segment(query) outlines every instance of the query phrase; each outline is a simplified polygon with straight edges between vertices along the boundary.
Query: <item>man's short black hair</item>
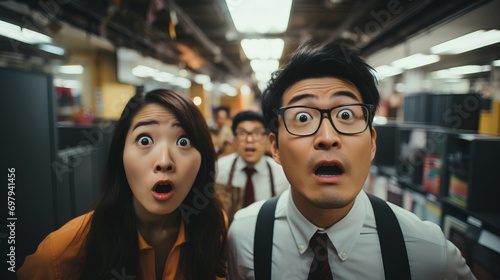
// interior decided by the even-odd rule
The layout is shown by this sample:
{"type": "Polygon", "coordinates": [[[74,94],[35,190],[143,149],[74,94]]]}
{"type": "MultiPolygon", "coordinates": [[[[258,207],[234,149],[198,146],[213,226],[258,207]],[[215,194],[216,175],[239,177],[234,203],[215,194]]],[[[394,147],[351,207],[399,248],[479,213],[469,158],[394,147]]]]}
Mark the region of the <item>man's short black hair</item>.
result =
{"type": "Polygon", "coordinates": [[[262,123],[265,129],[266,128],[267,128],[265,120],[263,115],[260,113],[252,111],[244,111],[239,113],[233,118],[232,125],[232,130],[234,135],[236,135],[236,129],[239,123],[243,122],[244,121],[258,121],[262,123]]]}
{"type": "Polygon", "coordinates": [[[282,105],[282,98],[285,91],[294,84],[302,80],[313,78],[333,77],[349,81],[354,84],[360,93],[364,103],[378,106],[380,98],[379,92],[376,86],[377,82],[373,68],[368,65],[355,51],[341,44],[330,43],[328,44],[320,44],[306,43],[296,50],[287,64],[273,73],[262,98],[262,110],[267,124],[271,131],[277,134],[278,130],[278,110],[282,105]]]}
{"type": "Polygon", "coordinates": [[[217,116],[219,111],[225,111],[227,113],[227,117],[230,118],[230,111],[229,107],[225,106],[219,106],[215,108],[214,107],[213,113],[215,116],[216,118],[217,116]]]}

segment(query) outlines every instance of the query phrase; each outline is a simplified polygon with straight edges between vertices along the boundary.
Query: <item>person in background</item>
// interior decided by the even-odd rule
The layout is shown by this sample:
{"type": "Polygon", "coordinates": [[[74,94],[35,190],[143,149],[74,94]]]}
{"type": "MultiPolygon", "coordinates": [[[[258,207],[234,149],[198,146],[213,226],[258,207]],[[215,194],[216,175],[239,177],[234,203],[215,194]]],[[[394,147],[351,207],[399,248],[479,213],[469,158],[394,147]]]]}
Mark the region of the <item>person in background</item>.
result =
{"type": "Polygon", "coordinates": [[[309,43],[300,47],[286,65],[274,73],[263,96],[262,105],[264,116],[273,132],[269,135],[273,159],[281,165],[291,186],[277,199],[258,202],[237,212],[230,227],[228,235],[228,276],[230,280],[267,278],[274,279],[409,279],[415,280],[444,279],[475,279],[460,252],[450,241],[446,240],[439,226],[433,223],[422,221],[411,212],[367,194],[362,189],[376,151],[376,132],[371,125],[379,100],[379,96],[373,71],[354,51],[337,44],[324,44],[316,45],[309,43]]]}
{"type": "Polygon", "coordinates": [[[251,111],[244,111],[236,115],[233,120],[232,129],[233,130],[236,153],[218,159],[217,164],[216,189],[224,205],[230,221],[234,213],[242,207],[245,207],[258,200],[264,200],[279,194],[288,188],[288,183],[281,167],[275,163],[273,159],[264,155],[267,146],[268,138],[268,134],[262,114],[251,111]]]}
{"type": "Polygon", "coordinates": [[[136,279],[150,280],[161,279],[214,279],[225,276],[227,222],[220,202],[215,196],[213,188],[216,156],[207,125],[201,113],[193,103],[184,96],[168,90],[155,90],[143,96],[136,95],[127,104],[117,125],[113,138],[106,168],[102,193],[93,211],[71,220],[58,230],[50,234],[43,240],[34,254],[27,257],[17,274],[18,280],[49,279],[136,279]],[[200,199],[204,201],[203,205],[198,204],[200,199]]]}
{"type": "Polygon", "coordinates": [[[221,157],[233,153],[234,149],[232,145],[233,139],[233,135],[231,129],[231,122],[229,108],[224,106],[220,106],[214,109],[214,113],[215,119],[215,124],[213,128],[217,131],[217,139],[216,148],[218,156],[221,157]]]}

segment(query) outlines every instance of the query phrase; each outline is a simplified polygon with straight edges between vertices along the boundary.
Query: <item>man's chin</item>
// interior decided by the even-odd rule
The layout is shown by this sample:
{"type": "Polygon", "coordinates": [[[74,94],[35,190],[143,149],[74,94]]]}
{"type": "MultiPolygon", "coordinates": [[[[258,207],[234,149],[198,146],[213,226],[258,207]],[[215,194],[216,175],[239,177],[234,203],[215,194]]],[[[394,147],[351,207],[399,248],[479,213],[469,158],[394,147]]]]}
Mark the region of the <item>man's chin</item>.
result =
{"type": "Polygon", "coordinates": [[[336,195],[323,195],[323,196],[311,199],[308,199],[309,204],[310,204],[316,208],[321,209],[340,209],[344,208],[350,204],[353,201],[348,199],[342,198],[336,195]]]}

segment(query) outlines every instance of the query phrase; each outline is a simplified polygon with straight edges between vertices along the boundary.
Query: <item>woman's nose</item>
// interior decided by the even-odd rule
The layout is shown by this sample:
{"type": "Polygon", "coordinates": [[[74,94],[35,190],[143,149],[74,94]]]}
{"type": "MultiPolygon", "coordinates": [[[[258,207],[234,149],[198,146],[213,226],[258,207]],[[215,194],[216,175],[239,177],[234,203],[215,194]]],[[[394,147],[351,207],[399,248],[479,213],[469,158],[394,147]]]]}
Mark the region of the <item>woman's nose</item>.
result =
{"type": "Polygon", "coordinates": [[[175,165],[173,161],[168,148],[165,144],[162,148],[161,146],[158,156],[159,157],[156,162],[155,165],[155,172],[171,172],[175,171],[175,165]]]}

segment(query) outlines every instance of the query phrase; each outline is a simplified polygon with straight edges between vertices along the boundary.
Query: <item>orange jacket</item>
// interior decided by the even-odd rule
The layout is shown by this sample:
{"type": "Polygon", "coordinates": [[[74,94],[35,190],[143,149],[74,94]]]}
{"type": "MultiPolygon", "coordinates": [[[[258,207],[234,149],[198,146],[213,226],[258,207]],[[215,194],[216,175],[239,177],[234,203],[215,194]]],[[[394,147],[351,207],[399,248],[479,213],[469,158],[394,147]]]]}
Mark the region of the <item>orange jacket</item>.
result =
{"type": "MultiPolygon", "coordinates": [[[[88,229],[80,234],[80,229],[87,224],[93,212],[89,212],[70,221],[58,230],[51,233],[40,243],[35,253],[27,257],[22,267],[18,270],[17,274],[18,280],[26,280],[71,279],[69,276],[74,265],[81,265],[81,258],[75,262],[75,259],[88,233],[88,229]]],[[[151,280],[155,280],[155,265],[154,248],[149,246],[138,231],[140,271],[142,275],[135,279],[151,280]]],[[[165,265],[162,280],[168,280],[179,279],[183,277],[176,276],[180,253],[181,248],[180,245],[187,241],[185,237],[185,226],[182,220],[176,241],[167,258],[165,265]]],[[[125,276],[126,271],[116,271],[116,276],[125,276]]]]}

